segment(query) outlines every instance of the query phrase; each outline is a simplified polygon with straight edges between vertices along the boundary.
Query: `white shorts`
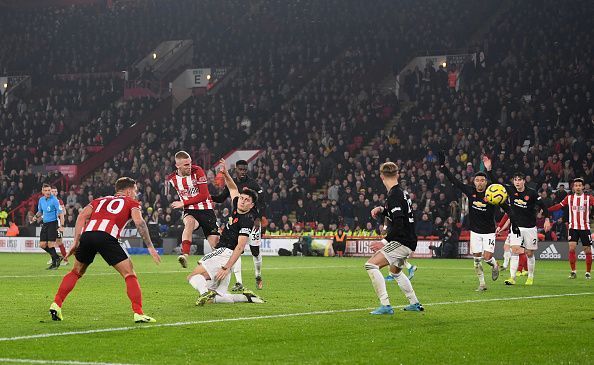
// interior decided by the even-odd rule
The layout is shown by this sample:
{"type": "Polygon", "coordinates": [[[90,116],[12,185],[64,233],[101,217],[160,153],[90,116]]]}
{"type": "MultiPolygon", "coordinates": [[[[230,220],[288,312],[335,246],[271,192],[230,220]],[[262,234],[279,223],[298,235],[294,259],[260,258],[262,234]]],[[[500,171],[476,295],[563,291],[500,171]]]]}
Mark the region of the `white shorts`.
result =
{"type": "Polygon", "coordinates": [[[538,238],[537,229],[536,227],[527,228],[519,227],[520,231],[520,237],[512,232],[508,235],[510,243],[510,246],[521,246],[529,250],[533,251],[537,249],[538,238]]]}
{"type": "Polygon", "coordinates": [[[249,236],[248,241],[248,245],[253,246],[260,246],[261,242],[261,227],[256,227],[254,228],[253,228],[249,236]]]}
{"type": "Polygon", "coordinates": [[[481,234],[470,231],[470,249],[472,254],[476,254],[481,253],[485,251],[487,252],[494,253],[495,247],[496,237],[495,233],[481,234]]]}
{"type": "Polygon", "coordinates": [[[215,278],[217,273],[228,261],[232,255],[233,251],[228,248],[218,248],[201,258],[199,262],[205,269],[210,277],[208,289],[215,291],[219,294],[224,294],[228,292],[228,288],[231,276],[229,273],[222,281],[216,281],[215,278]]]}
{"type": "Polygon", "coordinates": [[[385,244],[385,245],[380,251],[388,261],[390,265],[395,266],[402,269],[404,267],[406,259],[411,255],[413,251],[409,248],[396,241],[392,241],[385,244]]]}

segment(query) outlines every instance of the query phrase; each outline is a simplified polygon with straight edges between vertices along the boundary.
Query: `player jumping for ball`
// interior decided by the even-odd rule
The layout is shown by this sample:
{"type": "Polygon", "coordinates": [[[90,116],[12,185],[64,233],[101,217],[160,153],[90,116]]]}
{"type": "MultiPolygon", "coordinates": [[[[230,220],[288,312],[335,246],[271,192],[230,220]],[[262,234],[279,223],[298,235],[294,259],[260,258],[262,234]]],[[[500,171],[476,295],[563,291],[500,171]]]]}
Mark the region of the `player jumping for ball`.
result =
{"type": "Polygon", "coordinates": [[[201,228],[211,247],[215,247],[218,241],[219,233],[215,214],[213,208],[213,203],[208,188],[206,175],[201,167],[193,164],[191,157],[186,151],[180,151],[175,154],[175,159],[176,171],[172,173],[167,177],[167,181],[175,188],[180,199],[171,203],[171,207],[175,209],[183,209],[183,217],[184,229],[182,233],[181,253],[178,260],[183,268],[187,268],[187,258],[190,253],[193,232],[200,227],[201,228]]]}

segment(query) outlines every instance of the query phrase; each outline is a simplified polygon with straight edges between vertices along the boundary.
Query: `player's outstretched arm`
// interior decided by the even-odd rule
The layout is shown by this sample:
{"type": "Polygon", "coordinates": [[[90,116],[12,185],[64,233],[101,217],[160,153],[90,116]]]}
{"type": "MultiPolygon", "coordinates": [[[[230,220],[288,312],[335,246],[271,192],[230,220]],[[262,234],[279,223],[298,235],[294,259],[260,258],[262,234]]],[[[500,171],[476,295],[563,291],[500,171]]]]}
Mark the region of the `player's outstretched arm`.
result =
{"type": "Polygon", "coordinates": [[[224,159],[221,159],[220,162],[221,167],[221,171],[225,180],[225,183],[229,191],[230,196],[232,200],[239,195],[238,187],[229,173],[226,167],[226,163],[224,159]]]}
{"type": "Polygon", "coordinates": [[[156,250],[153,245],[146,222],[143,218],[140,209],[132,209],[131,213],[132,217],[137,230],[141,236],[151,255],[155,263],[158,264],[161,262],[161,258],[156,250]]]}
{"type": "Polygon", "coordinates": [[[229,259],[226,264],[219,269],[215,277],[219,281],[224,279],[230,272],[230,270],[244,251],[246,245],[248,241],[248,236],[240,235],[238,239],[238,243],[233,252],[231,257],[229,259]]]}
{"type": "Polygon", "coordinates": [[[443,172],[446,177],[454,186],[460,190],[465,194],[469,195],[469,187],[460,181],[454,176],[446,165],[446,157],[444,151],[438,151],[438,157],[439,169],[443,172]]]}

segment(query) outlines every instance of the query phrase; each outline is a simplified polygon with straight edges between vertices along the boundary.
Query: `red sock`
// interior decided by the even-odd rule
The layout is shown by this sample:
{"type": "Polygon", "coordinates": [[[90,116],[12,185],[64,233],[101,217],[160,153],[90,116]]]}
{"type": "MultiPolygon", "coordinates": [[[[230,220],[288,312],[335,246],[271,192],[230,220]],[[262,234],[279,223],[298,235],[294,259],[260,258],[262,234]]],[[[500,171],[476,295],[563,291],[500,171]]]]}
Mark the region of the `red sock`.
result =
{"type": "Polygon", "coordinates": [[[188,255],[190,254],[191,241],[189,240],[183,240],[182,243],[182,253],[188,255]]]}
{"type": "Polygon", "coordinates": [[[57,293],[55,296],[54,301],[57,305],[61,307],[68,294],[72,291],[81,275],[73,270],[64,276],[57,293]]]}
{"type": "Polygon", "coordinates": [[[590,253],[586,253],[586,272],[591,272],[592,262],[592,254],[590,253]]]}
{"type": "Polygon", "coordinates": [[[519,255],[519,260],[518,271],[522,272],[523,271],[527,269],[527,257],[525,253],[523,253],[519,255]]]}
{"type": "Polygon", "coordinates": [[[59,245],[59,248],[60,252],[64,258],[66,257],[67,253],[65,249],[64,245],[59,245]]]}
{"type": "Polygon", "coordinates": [[[569,254],[569,261],[572,272],[576,270],[576,260],[577,262],[576,252],[574,251],[570,251],[569,254]]]}
{"type": "Polygon", "coordinates": [[[128,275],[125,279],[127,290],[127,294],[132,304],[132,308],[135,313],[139,314],[143,314],[142,305],[142,296],[141,289],[139,285],[137,277],[134,275],[128,275]]]}

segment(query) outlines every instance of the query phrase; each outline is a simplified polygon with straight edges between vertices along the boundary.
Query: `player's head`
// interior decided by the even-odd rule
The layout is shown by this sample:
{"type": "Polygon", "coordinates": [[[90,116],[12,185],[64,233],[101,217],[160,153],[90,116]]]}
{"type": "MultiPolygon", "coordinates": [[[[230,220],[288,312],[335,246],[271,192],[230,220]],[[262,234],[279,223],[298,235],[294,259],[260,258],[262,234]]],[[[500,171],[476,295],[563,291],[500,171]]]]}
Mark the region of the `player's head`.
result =
{"type": "Polygon", "coordinates": [[[58,195],[58,190],[56,186],[51,186],[51,193],[52,195],[57,197],[58,195]]]}
{"type": "Polygon", "coordinates": [[[578,194],[582,194],[584,190],[584,187],[585,183],[583,178],[574,178],[572,186],[574,193],[578,194]]]}
{"type": "Polygon", "coordinates": [[[179,175],[184,176],[189,176],[191,172],[191,168],[192,162],[191,156],[185,151],[178,151],[175,155],[175,165],[177,169],[179,175]]]}
{"type": "Polygon", "coordinates": [[[51,192],[51,186],[48,184],[44,183],[42,186],[42,193],[44,197],[48,198],[50,197],[52,193],[51,192]]]}
{"type": "Polygon", "coordinates": [[[385,186],[393,185],[398,182],[398,169],[397,165],[393,162],[386,162],[381,165],[379,170],[380,174],[380,177],[385,186]]]}
{"type": "Polygon", "coordinates": [[[137,188],[136,181],[129,177],[121,177],[116,181],[115,186],[116,194],[123,195],[131,198],[136,199],[137,195],[137,188]]]}
{"type": "Polygon", "coordinates": [[[516,189],[523,191],[525,187],[525,174],[521,172],[515,172],[513,176],[513,183],[516,189]]]}
{"type": "Polygon", "coordinates": [[[487,185],[487,177],[485,173],[483,172],[477,172],[474,176],[474,184],[477,191],[481,192],[485,190],[487,185]]]}
{"type": "Polygon", "coordinates": [[[243,179],[247,176],[248,170],[248,165],[247,161],[243,160],[238,160],[235,165],[236,173],[236,174],[239,179],[243,179]]]}
{"type": "Polygon", "coordinates": [[[248,188],[244,188],[240,193],[238,201],[238,209],[239,213],[243,214],[248,212],[254,207],[258,200],[258,193],[253,190],[248,188]]]}

